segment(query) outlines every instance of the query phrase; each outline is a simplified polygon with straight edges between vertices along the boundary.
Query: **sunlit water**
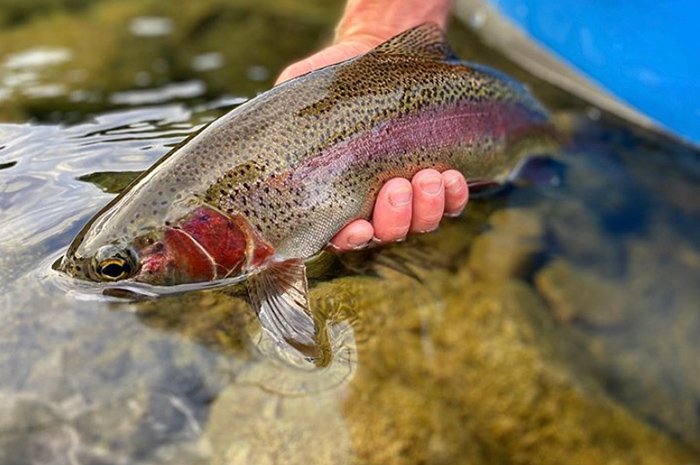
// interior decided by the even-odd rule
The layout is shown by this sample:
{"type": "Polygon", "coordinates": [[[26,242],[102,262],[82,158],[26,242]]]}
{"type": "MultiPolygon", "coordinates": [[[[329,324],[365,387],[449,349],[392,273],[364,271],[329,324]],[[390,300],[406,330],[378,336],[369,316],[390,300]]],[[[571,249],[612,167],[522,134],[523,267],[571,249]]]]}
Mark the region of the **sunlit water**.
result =
{"type": "MultiPolygon", "coordinates": [[[[103,296],[101,286],[74,282],[51,269],[80,228],[132,178],[201,127],[247,99],[243,96],[205,97],[207,85],[198,78],[152,86],[139,73],[142,87],[117,89],[105,98],[97,113],[76,113],[61,122],[0,124],[0,463],[5,464],[406,463],[585,463],[588,459],[687,462],[700,448],[700,311],[700,155],[693,149],[604,118],[596,113],[557,114],[557,122],[572,140],[557,156],[565,169],[535,185],[520,187],[472,204],[463,219],[447,221],[440,231],[380,253],[353,255],[344,263],[326,256],[313,266],[314,304],[328,321],[328,338],[334,359],[323,369],[298,363],[267,340],[240,293],[207,289],[138,302],[103,296]]],[[[72,49],[39,45],[5,57],[0,95],[16,103],[23,88],[32,108],[60,87],[37,87],[36,70],[72,61],[72,49]]],[[[127,23],[126,31],[142,39],[169,36],[178,26],[158,15],[127,23]]],[[[219,70],[223,54],[198,52],[192,66],[199,70],[219,70]]],[[[264,67],[246,66],[250,80],[266,79],[264,67]]],[[[547,101],[557,111],[559,95],[547,101]]]]}

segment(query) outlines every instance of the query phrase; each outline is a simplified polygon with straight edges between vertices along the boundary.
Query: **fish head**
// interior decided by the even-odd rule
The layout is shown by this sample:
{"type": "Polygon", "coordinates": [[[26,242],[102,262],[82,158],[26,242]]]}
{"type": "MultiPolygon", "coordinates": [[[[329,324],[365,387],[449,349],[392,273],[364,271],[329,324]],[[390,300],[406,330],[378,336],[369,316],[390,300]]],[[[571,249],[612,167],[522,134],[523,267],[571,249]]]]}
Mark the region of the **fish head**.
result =
{"type": "Polygon", "coordinates": [[[129,280],[156,285],[171,285],[212,280],[216,278],[215,265],[209,256],[188,237],[178,229],[164,228],[139,236],[129,243],[108,243],[91,250],[85,250],[82,255],[68,254],[62,259],[61,270],[74,277],[102,283],[111,283],[129,280]]]}
{"type": "Polygon", "coordinates": [[[242,275],[252,267],[259,265],[272,254],[272,249],[254,233],[248,222],[241,216],[230,217],[206,206],[201,206],[188,214],[175,224],[167,224],[142,230],[138,234],[119,237],[90,230],[99,226],[99,222],[88,225],[69,248],[61,263],[61,270],[72,276],[91,281],[112,283],[126,280],[164,286],[208,281],[242,275]]]}

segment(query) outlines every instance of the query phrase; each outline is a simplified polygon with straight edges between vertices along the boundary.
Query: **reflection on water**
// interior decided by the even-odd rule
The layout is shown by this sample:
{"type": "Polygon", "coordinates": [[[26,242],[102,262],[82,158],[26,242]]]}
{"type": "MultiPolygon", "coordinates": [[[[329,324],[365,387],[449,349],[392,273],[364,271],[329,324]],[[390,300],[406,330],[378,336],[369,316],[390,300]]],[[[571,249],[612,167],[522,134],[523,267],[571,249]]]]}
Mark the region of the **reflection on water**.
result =
{"type": "Polygon", "coordinates": [[[204,2],[172,8],[158,2],[147,5],[123,1],[97,2],[77,15],[2,10],[0,24],[15,18],[14,27],[0,33],[3,54],[0,58],[0,114],[6,122],[0,129],[0,463],[256,464],[573,463],[693,463],[700,449],[700,356],[698,347],[700,287],[700,155],[694,150],[583,111],[581,103],[528,77],[456,26],[453,40],[463,57],[491,63],[528,81],[557,114],[557,123],[572,139],[558,157],[566,168],[562,185],[517,188],[485,201],[473,201],[464,218],[446,221],[439,231],[395,246],[343,256],[323,255],[310,265],[313,308],[327,325],[332,361],[321,369],[289,359],[267,340],[239,289],[206,289],[135,301],[103,295],[103,287],[59,277],[50,267],[84,223],[137,174],[197,130],[269,84],[280,64],[313,49],[339,8],[329,2],[204,2]],[[80,34],[47,38],[58,23],[80,34]],[[30,91],[40,85],[65,86],[61,92],[30,91]],[[302,37],[298,43],[269,37],[302,37]]]}

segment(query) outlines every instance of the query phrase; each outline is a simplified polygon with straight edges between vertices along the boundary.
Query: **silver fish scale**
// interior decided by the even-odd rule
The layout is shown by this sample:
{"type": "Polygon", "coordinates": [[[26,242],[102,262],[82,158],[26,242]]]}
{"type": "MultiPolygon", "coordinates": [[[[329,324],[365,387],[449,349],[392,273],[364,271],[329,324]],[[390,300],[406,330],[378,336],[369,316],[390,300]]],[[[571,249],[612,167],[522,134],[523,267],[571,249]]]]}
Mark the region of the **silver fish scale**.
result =
{"type": "MultiPolygon", "coordinates": [[[[382,125],[394,122],[426,110],[467,102],[475,103],[501,101],[527,105],[543,120],[544,116],[532,98],[511,81],[473,70],[463,64],[430,61],[414,58],[377,56],[366,57],[309,75],[306,79],[317,79],[321,73],[330,77],[321,92],[317,86],[299,96],[292,85],[285,89],[267,112],[279,115],[277,121],[256,135],[262,139],[233,150],[242,152],[253,147],[255,155],[240,157],[246,160],[220,178],[208,189],[204,201],[230,214],[243,214],[283,258],[306,257],[316,252],[350,219],[368,216],[377,192],[385,181],[396,176],[410,176],[422,167],[452,165],[454,150],[396,154],[338,166],[317,166],[315,175],[304,179],[294,174],[315,158],[336,146],[382,125]],[[246,176],[246,167],[251,163],[259,167],[254,176],[246,176]]],[[[490,153],[496,144],[485,133],[472,147],[453,148],[467,157],[469,151],[490,153]]],[[[299,81],[299,88],[303,88],[305,82],[299,81]]],[[[372,147],[379,153],[383,147],[372,147]]]]}
{"type": "MultiPolygon", "coordinates": [[[[318,251],[350,219],[370,215],[374,197],[385,180],[395,176],[410,176],[423,166],[468,168],[470,162],[501,147],[504,142],[487,134],[467,146],[434,148],[406,153],[383,152],[383,148],[367,143],[363,150],[379,155],[346,160],[342,164],[314,165],[315,161],[339,145],[421,113],[467,103],[475,105],[501,103],[525,109],[531,116],[530,123],[544,125],[548,121],[545,112],[521,85],[509,78],[484,68],[448,59],[438,60],[429,54],[446,52],[438,46],[427,50],[428,56],[409,53],[401,47],[395,49],[386,44],[365,55],[309,74],[283,84],[239,107],[217,121],[152,167],[137,184],[106,207],[75,241],[77,256],[87,257],[100,245],[108,243],[126,244],[148,231],[179,222],[198,205],[204,203],[230,215],[242,214],[284,258],[307,257],[318,251]],[[294,174],[300,171],[308,173],[305,177],[294,174]]],[[[493,171],[492,175],[503,167],[493,163],[493,171]]]]}

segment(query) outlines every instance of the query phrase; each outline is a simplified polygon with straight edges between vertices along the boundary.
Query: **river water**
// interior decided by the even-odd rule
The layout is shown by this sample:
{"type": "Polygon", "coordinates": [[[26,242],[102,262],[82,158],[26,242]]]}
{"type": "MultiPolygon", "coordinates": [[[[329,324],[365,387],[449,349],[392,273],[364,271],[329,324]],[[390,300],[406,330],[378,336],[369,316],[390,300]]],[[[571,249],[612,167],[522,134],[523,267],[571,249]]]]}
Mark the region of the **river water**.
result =
{"type": "Polygon", "coordinates": [[[101,295],[99,287],[72,282],[51,269],[82,225],[136,175],[201,127],[270,86],[281,66],[316,49],[330,36],[339,5],[329,1],[186,2],[108,0],[45,2],[3,8],[0,14],[0,308],[0,464],[424,464],[696,463],[700,444],[700,234],[700,153],[669,138],[627,125],[532,77],[487,47],[461,25],[453,23],[450,40],[462,57],[496,66],[533,86],[569,139],[544,183],[510,189],[491,198],[472,201],[462,218],[445,221],[440,230],[385,249],[340,257],[325,255],[312,264],[312,305],[327,322],[333,358],[325,368],[293,366],[264,338],[253,313],[237,291],[207,290],[136,302],[101,295]]]}

